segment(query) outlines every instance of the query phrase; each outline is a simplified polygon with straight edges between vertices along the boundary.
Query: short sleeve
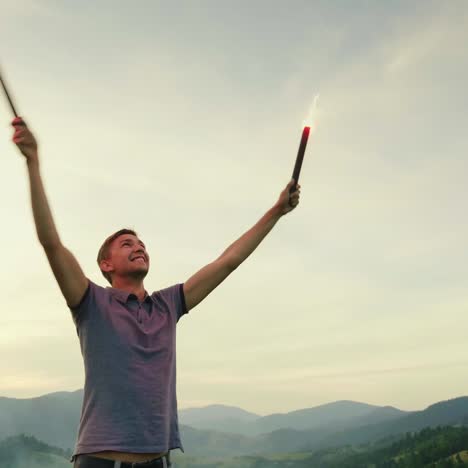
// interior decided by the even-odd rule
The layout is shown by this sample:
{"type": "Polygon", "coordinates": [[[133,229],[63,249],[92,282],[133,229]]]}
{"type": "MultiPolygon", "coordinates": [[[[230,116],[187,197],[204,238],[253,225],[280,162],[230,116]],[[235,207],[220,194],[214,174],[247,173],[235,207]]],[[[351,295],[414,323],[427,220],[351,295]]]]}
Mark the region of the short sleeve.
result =
{"type": "Polygon", "coordinates": [[[177,285],[180,304],[179,308],[181,313],[178,317],[179,320],[182,315],[184,315],[188,313],[188,312],[186,304],[184,292],[183,287],[183,283],[181,283],[177,285]]]}
{"type": "Polygon", "coordinates": [[[67,303],[67,305],[71,312],[72,316],[74,322],[77,327],[89,316],[89,310],[93,307],[95,303],[96,289],[99,287],[88,278],[88,286],[79,304],[74,307],[70,307],[67,303]]]}
{"type": "Polygon", "coordinates": [[[183,283],[178,284],[174,285],[156,292],[156,296],[160,296],[170,309],[171,313],[175,315],[176,322],[184,315],[188,313],[186,305],[185,298],[183,290],[183,283]]]}

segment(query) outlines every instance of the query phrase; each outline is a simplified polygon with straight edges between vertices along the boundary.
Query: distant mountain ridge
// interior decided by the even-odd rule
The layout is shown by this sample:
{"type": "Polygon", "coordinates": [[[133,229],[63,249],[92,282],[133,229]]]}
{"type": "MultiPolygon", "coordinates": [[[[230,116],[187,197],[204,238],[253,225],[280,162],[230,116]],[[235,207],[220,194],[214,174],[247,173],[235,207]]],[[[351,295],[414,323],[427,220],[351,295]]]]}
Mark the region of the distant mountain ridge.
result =
{"type": "MultiPolygon", "coordinates": [[[[395,440],[381,440],[377,443],[355,448],[347,446],[310,452],[274,454],[259,456],[210,457],[196,457],[192,455],[177,453],[173,455],[173,460],[178,468],[287,468],[353,468],[430,467],[468,467],[468,427],[445,427],[425,429],[416,433],[408,434],[395,440]]],[[[70,468],[69,460],[70,454],[59,448],[48,445],[37,439],[23,434],[0,441],[0,468],[70,468]]]]}
{"type": "Polygon", "coordinates": [[[408,413],[389,406],[382,407],[347,400],[343,400],[310,408],[297,410],[286,413],[277,413],[265,416],[260,416],[246,412],[240,408],[228,407],[221,405],[213,405],[205,407],[179,411],[179,419],[181,423],[199,429],[221,431],[253,436],[269,433],[273,431],[283,429],[306,430],[332,426],[337,430],[358,424],[361,425],[382,422],[400,417],[408,413]]]}
{"type": "MultiPolygon", "coordinates": [[[[282,414],[260,416],[239,408],[222,405],[213,405],[203,408],[190,408],[179,412],[180,427],[182,438],[186,452],[193,455],[224,456],[263,454],[277,452],[310,451],[330,447],[368,443],[381,438],[441,425],[468,424],[468,397],[461,397],[431,405],[423,411],[405,412],[389,406],[380,407],[346,400],[282,414]],[[236,433],[236,426],[244,431],[236,433]],[[208,426],[203,429],[194,425],[208,426]],[[191,421],[190,426],[184,423],[191,421]]],[[[79,390],[74,392],[57,392],[30,399],[19,399],[0,397],[0,439],[22,433],[34,436],[50,445],[70,450],[74,447],[80,414],[83,391],[79,390]]]]}
{"type": "MultiPolygon", "coordinates": [[[[391,435],[409,432],[416,432],[428,427],[463,425],[468,425],[468,397],[461,397],[436,403],[421,411],[415,411],[395,420],[376,424],[365,425],[335,433],[321,440],[321,447],[326,446],[328,447],[349,444],[357,444],[368,443],[391,435]]],[[[309,448],[312,446],[307,444],[304,448],[309,448]]]]}
{"type": "Polygon", "coordinates": [[[468,425],[468,397],[462,397],[435,404],[421,411],[405,414],[401,417],[378,423],[352,427],[342,430],[337,430],[333,424],[310,430],[280,429],[269,433],[252,437],[209,430],[199,430],[189,427],[183,426],[181,430],[186,453],[195,456],[225,457],[244,456],[270,456],[274,454],[301,453],[305,452],[312,453],[318,450],[329,449],[346,446],[355,446],[372,443],[382,439],[397,440],[407,434],[429,427],[468,425]]]}
{"type": "Polygon", "coordinates": [[[65,449],[73,448],[77,434],[78,425],[80,418],[83,390],[82,389],[72,392],[55,392],[28,399],[21,399],[0,397],[0,439],[23,433],[32,435],[51,445],[61,447],[65,449]]]}
{"type": "Polygon", "coordinates": [[[216,404],[203,407],[189,408],[179,410],[179,419],[183,420],[183,424],[191,425],[192,423],[217,421],[225,419],[234,419],[242,421],[251,421],[260,418],[261,416],[244,410],[240,408],[231,406],[216,404]]]}

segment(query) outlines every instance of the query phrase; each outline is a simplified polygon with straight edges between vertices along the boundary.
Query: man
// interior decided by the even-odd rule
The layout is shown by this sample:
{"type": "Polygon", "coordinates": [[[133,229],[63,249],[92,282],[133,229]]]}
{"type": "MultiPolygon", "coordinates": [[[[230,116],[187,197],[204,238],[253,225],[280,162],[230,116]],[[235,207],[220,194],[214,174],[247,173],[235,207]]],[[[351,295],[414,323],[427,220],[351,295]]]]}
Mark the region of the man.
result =
{"type": "Polygon", "coordinates": [[[100,249],[97,258],[100,270],[111,286],[104,289],[87,278],[72,253],[62,244],[56,229],[41,180],[37,142],[23,120],[17,117],[12,123],[15,130],[13,140],[25,157],[29,176],[32,208],[37,234],[74,321],[79,339],[85,367],[85,388],[77,443],[71,460],[76,468],[130,468],[142,465],[148,468],[171,466],[169,456],[171,450],[178,448],[183,449],[179,434],[177,414],[176,389],[175,328],[180,317],[195,307],[245,260],[252,253],[281,217],[294,209],[299,203],[300,185],[290,194],[294,181],[290,181],[272,208],[249,230],[223,252],[218,258],[201,269],[185,282],[148,294],[144,287],[143,281],[149,270],[150,258],[145,245],[133,230],[123,229],[109,236],[100,249]]]}

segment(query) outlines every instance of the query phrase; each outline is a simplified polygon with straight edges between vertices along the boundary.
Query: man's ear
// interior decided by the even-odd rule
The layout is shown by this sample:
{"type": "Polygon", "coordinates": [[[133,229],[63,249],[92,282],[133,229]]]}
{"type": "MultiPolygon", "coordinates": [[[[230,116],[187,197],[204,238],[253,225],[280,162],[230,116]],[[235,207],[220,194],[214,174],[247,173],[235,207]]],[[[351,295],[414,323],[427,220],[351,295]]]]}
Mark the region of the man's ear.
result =
{"type": "Polygon", "coordinates": [[[107,260],[101,260],[100,266],[101,270],[102,270],[107,273],[108,272],[110,272],[114,270],[113,266],[111,262],[107,260]]]}

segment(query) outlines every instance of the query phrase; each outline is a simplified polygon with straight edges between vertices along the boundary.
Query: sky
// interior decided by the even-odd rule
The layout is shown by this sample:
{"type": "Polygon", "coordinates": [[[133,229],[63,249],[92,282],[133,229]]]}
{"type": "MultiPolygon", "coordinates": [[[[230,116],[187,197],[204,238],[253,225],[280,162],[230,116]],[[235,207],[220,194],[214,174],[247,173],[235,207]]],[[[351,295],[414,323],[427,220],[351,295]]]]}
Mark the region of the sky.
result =
{"type": "MultiPolygon", "coordinates": [[[[39,141],[42,178],[60,237],[92,281],[108,287],[96,264],[97,251],[106,237],[122,227],[134,228],[147,247],[152,263],[144,286],[150,293],[185,280],[224,251],[272,207],[291,177],[303,124],[315,95],[320,94],[317,117],[302,166],[300,206],[280,219],[255,252],[200,304],[178,322],[177,334],[177,382],[179,409],[225,403],[263,415],[315,406],[338,400],[352,400],[413,410],[468,393],[468,219],[465,208],[468,197],[468,54],[468,1],[240,1],[166,2],[0,0],[0,66],[20,111],[39,141]]],[[[74,324],[39,243],[33,222],[25,160],[12,143],[11,114],[5,99],[0,96],[0,203],[2,267],[0,271],[0,396],[26,398],[84,387],[84,367],[74,324]]]]}

